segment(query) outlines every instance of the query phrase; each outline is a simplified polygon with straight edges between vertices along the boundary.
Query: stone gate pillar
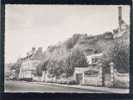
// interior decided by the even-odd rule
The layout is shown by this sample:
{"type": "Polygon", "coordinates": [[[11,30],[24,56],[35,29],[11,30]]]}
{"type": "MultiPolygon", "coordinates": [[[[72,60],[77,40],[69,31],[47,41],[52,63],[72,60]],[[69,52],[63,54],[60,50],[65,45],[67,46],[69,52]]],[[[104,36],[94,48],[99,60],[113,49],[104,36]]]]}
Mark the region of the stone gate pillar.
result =
{"type": "Polygon", "coordinates": [[[85,84],[85,73],[83,71],[82,75],[83,79],[82,77],[82,84],[85,84]]]}
{"type": "Polygon", "coordinates": [[[100,85],[103,86],[103,81],[104,81],[102,77],[103,77],[103,70],[101,62],[99,65],[99,75],[100,85]]]}
{"type": "Polygon", "coordinates": [[[110,78],[111,76],[110,81],[112,88],[114,85],[114,63],[112,62],[108,65],[110,65],[110,78]]]}
{"type": "Polygon", "coordinates": [[[44,71],[42,71],[42,75],[41,80],[42,82],[45,81],[45,76],[46,72],[44,71]]]}

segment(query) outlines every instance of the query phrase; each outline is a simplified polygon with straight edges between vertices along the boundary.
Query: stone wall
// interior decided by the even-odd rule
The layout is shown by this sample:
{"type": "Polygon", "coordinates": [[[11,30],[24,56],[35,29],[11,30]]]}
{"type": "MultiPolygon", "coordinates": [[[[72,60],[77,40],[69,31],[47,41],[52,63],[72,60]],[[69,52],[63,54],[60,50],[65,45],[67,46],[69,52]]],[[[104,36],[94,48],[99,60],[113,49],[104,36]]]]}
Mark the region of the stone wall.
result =
{"type": "Polygon", "coordinates": [[[129,88],[129,73],[120,73],[115,70],[114,75],[114,84],[113,82],[114,86],[115,87],[128,88],[129,88]]]}
{"type": "Polygon", "coordinates": [[[89,85],[98,86],[102,86],[102,68],[103,67],[99,68],[100,69],[96,71],[99,72],[97,74],[93,74],[88,76],[88,75],[86,76],[85,74],[84,77],[84,85],[89,85]]]}

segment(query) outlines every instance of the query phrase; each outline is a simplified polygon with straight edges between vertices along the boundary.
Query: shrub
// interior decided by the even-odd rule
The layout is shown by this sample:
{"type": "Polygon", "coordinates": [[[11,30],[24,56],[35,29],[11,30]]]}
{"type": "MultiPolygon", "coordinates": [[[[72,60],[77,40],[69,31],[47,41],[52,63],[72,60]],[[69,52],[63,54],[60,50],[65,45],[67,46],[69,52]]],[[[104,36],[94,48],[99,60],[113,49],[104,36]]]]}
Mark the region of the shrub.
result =
{"type": "Polygon", "coordinates": [[[129,82],[119,81],[121,80],[115,80],[114,85],[114,87],[119,88],[129,88],[129,82]]]}

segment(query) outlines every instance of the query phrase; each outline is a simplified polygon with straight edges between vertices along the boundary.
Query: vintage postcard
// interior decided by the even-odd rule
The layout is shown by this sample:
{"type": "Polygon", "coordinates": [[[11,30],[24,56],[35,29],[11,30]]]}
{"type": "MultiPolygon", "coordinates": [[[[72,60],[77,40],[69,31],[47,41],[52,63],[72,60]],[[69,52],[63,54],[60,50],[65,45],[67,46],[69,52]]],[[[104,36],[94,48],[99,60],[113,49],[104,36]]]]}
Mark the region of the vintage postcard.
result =
{"type": "Polygon", "coordinates": [[[129,62],[130,48],[130,6],[126,5],[42,5],[10,4],[6,4],[5,7],[5,73],[5,79],[4,88],[5,92],[12,92],[10,93],[19,92],[24,93],[22,92],[57,93],[118,93],[122,94],[129,93],[129,86],[130,66],[129,62]]]}

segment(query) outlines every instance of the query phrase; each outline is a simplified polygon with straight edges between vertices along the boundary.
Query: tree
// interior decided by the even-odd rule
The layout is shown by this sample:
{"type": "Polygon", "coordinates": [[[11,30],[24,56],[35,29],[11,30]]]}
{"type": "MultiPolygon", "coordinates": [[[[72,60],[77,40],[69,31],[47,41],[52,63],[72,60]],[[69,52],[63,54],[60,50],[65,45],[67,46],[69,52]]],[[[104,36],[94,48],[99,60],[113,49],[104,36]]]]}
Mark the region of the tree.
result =
{"type": "Polygon", "coordinates": [[[36,68],[36,72],[34,74],[38,76],[42,76],[42,71],[46,71],[47,69],[47,67],[49,60],[44,60],[46,61],[43,61],[39,64],[38,64],[36,68]]]}
{"type": "Polygon", "coordinates": [[[129,43],[128,45],[127,41],[120,39],[122,40],[116,40],[114,41],[114,45],[112,45],[109,47],[107,49],[104,53],[103,62],[103,66],[105,66],[105,70],[107,68],[106,65],[107,67],[110,62],[114,62],[115,66],[115,69],[116,67],[117,71],[122,72],[129,72],[129,43]]]}
{"type": "Polygon", "coordinates": [[[68,49],[72,49],[77,42],[81,36],[80,34],[74,34],[72,38],[69,38],[66,42],[66,48],[68,49]]]}
{"type": "Polygon", "coordinates": [[[66,74],[66,77],[72,76],[74,71],[74,67],[72,61],[72,55],[70,53],[66,59],[65,64],[65,70],[64,70],[66,74]]]}
{"type": "Polygon", "coordinates": [[[21,65],[22,61],[21,59],[18,59],[17,62],[12,65],[10,71],[13,70],[15,70],[15,78],[17,79],[19,75],[21,65]]]}
{"type": "Polygon", "coordinates": [[[77,48],[75,49],[73,49],[71,57],[71,60],[72,66],[77,67],[87,67],[88,65],[87,60],[83,52],[84,51],[82,51],[77,48]]]}
{"type": "Polygon", "coordinates": [[[112,52],[112,59],[113,57],[112,61],[114,62],[115,66],[116,69],[120,72],[129,72],[129,45],[125,43],[127,42],[123,40],[121,41],[116,41],[116,43],[112,52]]]}

